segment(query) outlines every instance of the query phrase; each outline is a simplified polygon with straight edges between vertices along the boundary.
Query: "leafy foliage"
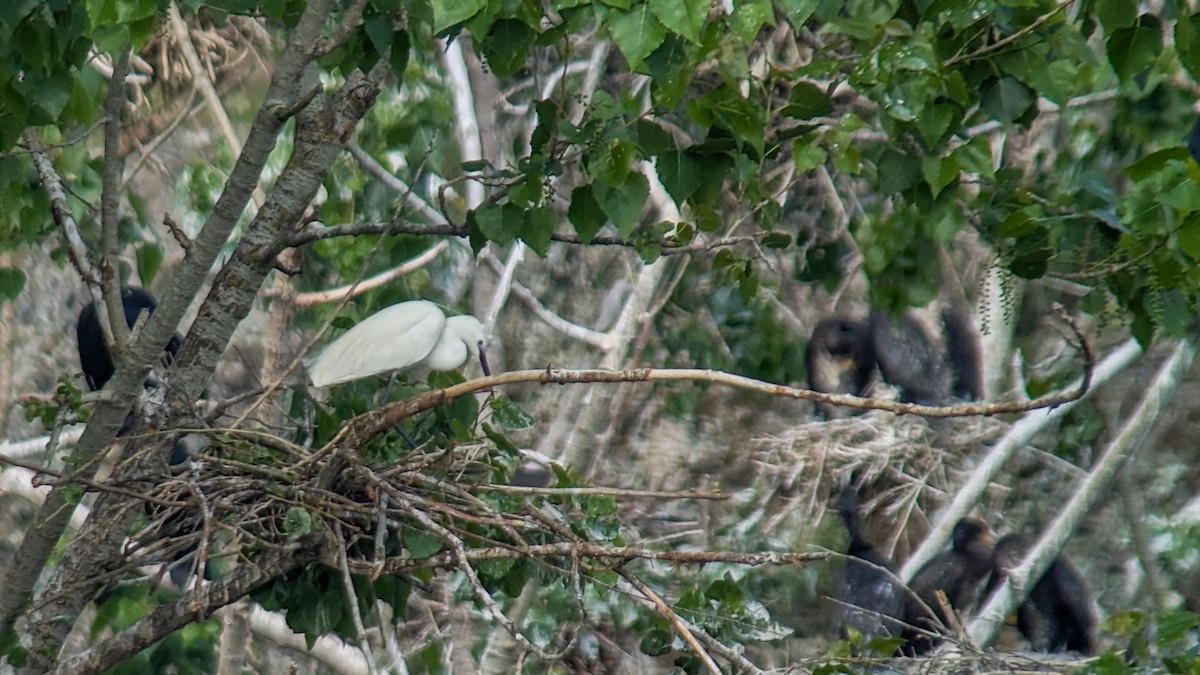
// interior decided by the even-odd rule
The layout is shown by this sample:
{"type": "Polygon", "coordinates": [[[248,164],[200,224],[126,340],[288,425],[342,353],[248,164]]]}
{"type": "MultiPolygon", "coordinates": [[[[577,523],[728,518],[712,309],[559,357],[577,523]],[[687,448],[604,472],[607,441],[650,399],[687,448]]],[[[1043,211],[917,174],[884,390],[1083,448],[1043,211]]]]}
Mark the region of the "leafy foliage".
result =
{"type": "MultiPolygon", "coordinates": [[[[762,293],[775,282],[773,262],[785,261],[793,280],[837,288],[853,256],[869,279],[872,304],[889,309],[926,304],[941,291],[941,251],[969,228],[994,250],[1005,271],[1018,279],[1060,278],[1090,287],[1080,307],[1095,314],[1121,311],[1140,341],[1192,332],[1200,300],[1200,168],[1180,143],[1193,118],[1190,78],[1200,69],[1200,14],[1183,2],[1147,9],[1130,2],[1084,3],[1068,11],[1052,0],[749,1],[717,6],[695,0],[510,1],[456,0],[369,0],[341,43],[319,60],[326,88],[385,63],[395,78],[352,142],[388,172],[403,174],[439,213],[417,212],[347,158],[327,172],[315,214],[322,224],[388,223],[385,235],[318,240],[303,250],[302,292],[391,269],[429,249],[420,227],[443,226],[466,235],[473,252],[520,242],[545,257],[555,240],[626,244],[648,262],[693,246],[702,262],[683,271],[664,351],[682,365],[725,369],[779,383],[802,380],[802,347],[780,327],[762,293]],[[436,62],[445,40],[467,32],[505,94],[495,113],[520,131],[494,161],[465,157],[451,137],[456,108],[436,62]],[[616,51],[599,86],[585,91],[587,63],[609,63],[594,40],[610,40],[616,51]],[[481,182],[491,190],[483,202],[467,203],[463,181],[481,182]],[[1047,125],[1056,125],[1060,147],[1038,148],[1047,125]]],[[[356,596],[402,608],[410,594],[446,566],[456,541],[472,551],[570,541],[618,546],[639,539],[622,518],[623,503],[609,495],[558,493],[534,496],[494,488],[510,481],[521,453],[514,436],[534,427],[534,419],[509,398],[463,398],[418,416],[354,449],[355,470],[384,472],[411,464],[395,491],[425,508],[394,504],[384,555],[414,561],[404,575],[351,574],[356,596]],[[529,524],[534,508],[562,527],[529,524]]],[[[111,56],[153,44],[167,5],[159,0],[16,0],[0,10],[0,253],[43,242],[55,229],[20,135],[32,127],[52,146],[55,168],[70,181],[69,200],[87,242],[95,245],[102,167],[96,124],[111,56]]],[[[555,645],[563,622],[606,621],[643,630],[642,651],[667,656],[682,646],[661,616],[622,614],[616,574],[599,561],[550,556],[537,562],[498,555],[470,563],[485,592],[511,599],[535,582],[551,608],[529,619],[540,645],[555,645]]],[[[236,478],[235,463],[263,472],[252,486],[264,504],[248,552],[326,536],[344,525],[349,559],[360,565],[373,561],[375,534],[366,518],[334,520],[303,490],[286,450],[221,434],[208,459],[236,478]]],[[[717,639],[738,645],[775,640],[786,634],[736,571],[713,567],[685,575],[654,569],[646,578],[677,582],[673,609],[717,639]]],[[[298,447],[319,449],[338,438],[347,420],[461,379],[453,374],[412,381],[350,383],[319,403],[294,391],[289,405],[298,447]]],[[[311,640],[328,632],[353,639],[353,616],[338,571],[314,563],[257,594],[264,606],[287,611],[289,623],[311,640]]],[[[300,328],[332,323],[335,332],[392,303],[424,295],[456,272],[446,263],[361,296],[335,319],[327,306],[298,317],[300,328]]],[[[307,6],[302,0],[187,0],[190,18],[218,23],[240,15],[259,17],[275,39],[284,38],[307,6]]],[[[175,184],[191,230],[215,208],[235,158],[220,152],[188,165],[175,184]]],[[[158,220],[132,197],[117,238],[145,284],[165,267],[163,239],[142,223],[158,220]]],[[[346,508],[373,509],[381,487],[356,474],[341,485],[346,508]]],[[[61,408],[80,411],[80,393],[64,382],[54,403],[26,409],[50,426],[61,408]]],[[[1182,615],[1155,619],[1161,647],[1180,645],[1195,623],[1182,615]]],[[[124,624],[148,599],[118,596],[96,626],[124,624]]],[[[26,274],[7,263],[0,268],[0,302],[25,292],[26,274]]],[[[1140,640],[1152,622],[1132,616],[1113,631],[1140,640]]],[[[289,137],[279,143],[268,166],[277,175],[294,149],[289,137]]],[[[697,392],[674,390],[669,405],[676,411],[693,409],[697,392]]],[[[579,487],[579,476],[555,465],[556,487],[579,487]]],[[[675,664],[688,673],[700,667],[692,655],[680,654],[675,664]]],[[[222,527],[245,526],[233,511],[218,514],[222,527]]],[[[1176,650],[1180,669],[1195,656],[1190,645],[1176,650]]],[[[436,664],[434,647],[413,658],[436,664]]],[[[1034,380],[1031,395],[1054,384],[1034,380]]]]}

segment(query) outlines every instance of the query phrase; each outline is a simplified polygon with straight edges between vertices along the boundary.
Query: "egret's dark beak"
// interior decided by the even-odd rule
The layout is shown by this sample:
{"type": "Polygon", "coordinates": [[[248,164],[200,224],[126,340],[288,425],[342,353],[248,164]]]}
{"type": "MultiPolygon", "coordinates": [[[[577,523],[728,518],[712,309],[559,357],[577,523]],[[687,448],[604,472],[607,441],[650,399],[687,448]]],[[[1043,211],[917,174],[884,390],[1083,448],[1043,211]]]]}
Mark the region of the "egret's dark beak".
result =
{"type": "Polygon", "coordinates": [[[487,360],[483,342],[479,341],[477,344],[479,359],[482,371],[485,376],[489,376],[491,375],[489,366],[487,360]]]}

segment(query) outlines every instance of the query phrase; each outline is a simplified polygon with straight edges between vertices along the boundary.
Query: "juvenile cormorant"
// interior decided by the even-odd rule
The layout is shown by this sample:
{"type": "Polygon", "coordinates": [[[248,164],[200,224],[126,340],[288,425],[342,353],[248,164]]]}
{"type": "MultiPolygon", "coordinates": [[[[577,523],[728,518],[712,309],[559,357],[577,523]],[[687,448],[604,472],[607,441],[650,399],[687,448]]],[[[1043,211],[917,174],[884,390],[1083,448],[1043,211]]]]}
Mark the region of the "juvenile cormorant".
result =
{"type": "MultiPolygon", "coordinates": [[[[1055,558],[1044,574],[1031,589],[1026,600],[1017,610],[1018,629],[1036,651],[1054,652],[1071,651],[1090,654],[1095,652],[1095,632],[1097,622],[1089,592],[1082,576],[1070,561],[1061,556],[1055,558]]],[[[1030,538],[1020,534],[1011,534],[1001,539],[996,545],[994,555],[994,568],[988,586],[989,593],[1014,569],[1020,565],[1033,543],[1030,538]]]]}
{"type": "MultiPolygon", "coordinates": [[[[975,600],[981,585],[992,570],[992,534],[988,526],[978,519],[966,518],[956,524],[953,533],[951,549],[937,556],[918,571],[909,584],[910,590],[937,614],[937,620],[930,616],[927,610],[910,597],[906,597],[905,624],[937,633],[939,625],[951,625],[936,597],[937,591],[942,591],[951,607],[960,612],[968,609],[975,600]]],[[[906,640],[904,651],[909,656],[925,654],[935,646],[934,640],[907,627],[904,633],[906,640]]]]}
{"type": "MultiPolygon", "coordinates": [[[[871,386],[876,366],[872,347],[870,330],[865,322],[842,317],[831,317],[821,320],[814,329],[805,349],[805,362],[809,388],[824,393],[863,396],[867,395],[871,386]]],[[[818,403],[817,410],[827,419],[845,417],[852,413],[848,409],[818,403]]]]}
{"type": "Polygon", "coordinates": [[[900,633],[900,620],[904,614],[904,591],[893,581],[893,577],[878,568],[882,568],[894,573],[894,567],[890,559],[874,546],[862,538],[858,497],[852,486],[846,486],[839,496],[837,503],[838,512],[846,526],[849,538],[846,561],[839,576],[834,598],[838,601],[837,616],[839,635],[846,640],[849,627],[858,631],[865,641],[900,633]]]}

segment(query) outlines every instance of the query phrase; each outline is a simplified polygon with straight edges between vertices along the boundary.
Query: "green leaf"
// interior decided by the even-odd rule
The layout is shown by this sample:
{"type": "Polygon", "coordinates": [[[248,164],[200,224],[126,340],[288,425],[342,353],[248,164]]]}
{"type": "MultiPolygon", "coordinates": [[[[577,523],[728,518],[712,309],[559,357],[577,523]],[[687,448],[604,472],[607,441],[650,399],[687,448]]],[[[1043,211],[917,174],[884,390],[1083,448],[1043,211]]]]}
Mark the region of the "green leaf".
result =
{"type": "Polygon", "coordinates": [[[510,77],[524,67],[528,58],[532,33],[525,23],[516,19],[502,19],[493,23],[482,43],[482,49],[488,64],[497,77],[510,77]]]}
{"type": "Polygon", "coordinates": [[[1180,17],[1175,24],[1175,47],[1179,54],[1179,61],[1191,76],[1193,80],[1200,79],[1200,13],[1193,13],[1185,17],[1180,17]]]}
{"type": "Polygon", "coordinates": [[[694,43],[700,43],[700,31],[708,17],[709,2],[705,0],[649,0],[649,8],[664,26],[668,26],[671,30],[694,43]]]}
{"type": "Polygon", "coordinates": [[[541,257],[545,256],[558,222],[559,215],[554,209],[547,207],[536,207],[526,212],[526,219],[521,231],[521,239],[541,257]]]}
{"type": "Polygon", "coordinates": [[[1176,235],[1180,250],[1194,260],[1200,261],[1200,213],[1194,212],[1189,214],[1183,221],[1176,235]]]}
{"type": "Polygon", "coordinates": [[[636,69],[663,41],[666,36],[666,30],[650,10],[648,3],[643,3],[633,7],[630,11],[615,11],[609,21],[609,33],[624,56],[631,70],[636,69]]]}
{"type": "Polygon", "coordinates": [[[891,195],[905,190],[917,184],[921,179],[921,160],[912,154],[899,152],[889,148],[880,157],[878,167],[879,190],[882,194],[891,195]]]}
{"type": "Polygon", "coordinates": [[[793,145],[792,155],[795,168],[798,173],[803,173],[823,165],[827,158],[826,150],[818,144],[818,139],[811,135],[797,140],[793,145]]]}
{"type": "Polygon", "coordinates": [[[762,241],[762,245],[767,248],[778,249],[784,249],[791,245],[793,240],[791,235],[778,232],[771,232],[764,236],[762,241]]]}
{"type": "Polygon", "coordinates": [[[639,647],[643,653],[653,657],[660,656],[669,653],[672,649],[673,641],[673,637],[671,633],[663,629],[655,628],[647,633],[640,642],[639,647]]]}
{"type": "Polygon", "coordinates": [[[767,0],[746,0],[736,4],[734,11],[728,20],[729,25],[733,32],[741,38],[744,43],[749,44],[753,43],[761,27],[773,18],[772,4],[767,0]]]}
{"type": "Polygon", "coordinates": [[[571,202],[568,208],[568,218],[574,227],[583,244],[589,244],[608,219],[596,198],[595,193],[591,184],[576,187],[572,192],[571,202]]]}
{"type": "Polygon", "coordinates": [[[543,155],[550,150],[548,146],[552,137],[552,130],[556,127],[559,120],[559,108],[553,100],[541,100],[536,103],[535,109],[537,117],[537,123],[531,135],[530,144],[531,152],[535,155],[543,155]]]}
{"type": "Polygon", "coordinates": [[[635,145],[630,141],[613,139],[598,148],[591,157],[588,164],[588,171],[600,182],[610,187],[618,187],[624,184],[631,170],[638,153],[635,145]]]}
{"type": "Polygon", "coordinates": [[[959,173],[958,161],[952,155],[944,158],[934,157],[927,157],[922,160],[922,170],[924,178],[929,185],[935,198],[947,186],[957,178],[959,173]]]}
{"type": "Polygon", "coordinates": [[[804,24],[812,15],[820,5],[820,0],[776,0],[776,5],[782,12],[787,21],[796,29],[802,28],[804,24]]]}
{"type": "Polygon", "coordinates": [[[982,92],[982,109],[990,116],[1002,122],[1008,123],[1016,120],[1025,114],[1035,101],[1035,95],[1030,89],[1013,77],[1007,76],[995,81],[982,92]]]}
{"type": "Polygon", "coordinates": [[[917,118],[916,124],[926,145],[932,147],[939,143],[945,136],[957,114],[952,105],[933,105],[925,109],[924,113],[917,118]]]}
{"type": "Polygon", "coordinates": [[[1186,162],[1189,156],[1187,149],[1183,147],[1172,147],[1153,152],[1143,157],[1124,169],[1125,175],[1135,182],[1139,182],[1162,170],[1170,161],[1174,160],[1186,162]]]}
{"type": "Polygon", "coordinates": [[[487,579],[500,579],[506,576],[512,569],[516,561],[511,558],[496,558],[477,561],[473,565],[481,577],[487,579]]]}
{"type": "Polygon", "coordinates": [[[534,422],[532,418],[520,408],[517,404],[507,397],[497,396],[488,404],[492,411],[493,418],[502,429],[509,431],[518,431],[532,428],[534,422]]]}
{"type": "Polygon", "coordinates": [[[698,162],[686,152],[674,151],[667,151],[658,156],[656,162],[657,175],[676,204],[680,206],[698,190],[701,184],[701,169],[698,162]]]}
{"type": "Polygon", "coordinates": [[[1085,672],[1089,675],[1130,675],[1135,672],[1125,661],[1123,657],[1110,651],[1103,653],[1097,658],[1089,664],[1085,672]]]}
{"type": "Polygon", "coordinates": [[[23,270],[10,268],[0,268],[0,297],[10,300],[14,300],[19,296],[23,289],[26,282],[26,276],[23,270]]]}
{"type": "Polygon", "coordinates": [[[780,110],[781,115],[805,120],[829,115],[834,109],[832,100],[825,89],[809,82],[802,81],[793,86],[789,99],[789,103],[780,110]]]}
{"type": "Polygon", "coordinates": [[[482,426],[485,434],[503,454],[512,457],[518,456],[520,452],[516,444],[485,421],[482,426]]]}
{"type": "Polygon", "coordinates": [[[156,243],[148,242],[139,247],[136,252],[138,275],[143,285],[150,287],[159,270],[164,258],[162,247],[156,243]]]}
{"type": "Polygon", "coordinates": [[[284,526],[284,530],[289,540],[296,540],[314,533],[319,528],[318,521],[314,519],[311,513],[303,507],[295,506],[289,508],[285,516],[284,526]]]}
{"type": "Polygon", "coordinates": [[[593,193],[600,207],[617,230],[621,237],[628,237],[636,227],[649,194],[648,180],[641,173],[631,173],[625,183],[619,189],[613,189],[598,183],[593,184],[593,193]]]}
{"type": "Polygon", "coordinates": [[[1136,0],[1095,0],[1095,13],[1107,32],[1112,33],[1117,29],[1132,26],[1137,17],[1138,8],[1136,0]]]}
{"type": "Polygon", "coordinates": [[[391,50],[389,53],[389,63],[392,71],[396,77],[402,80],[408,63],[411,47],[411,38],[408,31],[396,31],[393,36],[393,42],[391,50]]]}
{"type": "Polygon", "coordinates": [[[473,211],[479,229],[487,239],[505,247],[513,242],[522,228],[525,218],[524,210],[512,204],[504,204],[499,206],[489,205],[483,206],[473,211]]]}
{"type": "Polygon", "coordinates": [[[1107,42],[1107,54],[1110,62],[1123,80],[1130,80],[1144,71],[1152,65],[1162,48],[1160,23],[1157,17],[1147,14],[1140,17],[1135,25],[1115,30],[1107,42]]]}
{"type": "Polygon", "coordinates": [[[421,559],[429,557],[440,551],[443,547],[443,541],[438,537],[423,531],[409,527],[404,530],[403,538],[404,545],[414,559],[421,559]]]}
{"type": "Polygon", "coordinates": [[[429,0],[433,10],[434,26],[434,33],[440,33],[451,26],[465,21],[473,16],[481,9],[486,6],[486,0],[429,0]]]}
{"type": "Polygon", "coordinates": [[[382,53],[391,48],[395,33],[391,19],[386,14],[372,13],[364,17],[363,24],[364,32],[377,52],[382,53]]]}

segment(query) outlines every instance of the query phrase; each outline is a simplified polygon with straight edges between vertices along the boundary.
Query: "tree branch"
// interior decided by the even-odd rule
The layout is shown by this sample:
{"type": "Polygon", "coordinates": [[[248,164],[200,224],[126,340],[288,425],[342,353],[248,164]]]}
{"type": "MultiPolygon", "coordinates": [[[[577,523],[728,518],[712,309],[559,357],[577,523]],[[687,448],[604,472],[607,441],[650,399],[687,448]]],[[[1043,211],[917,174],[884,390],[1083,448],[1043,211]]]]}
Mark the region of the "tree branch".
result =
{"type": "MultiPolygon", "coordinates": [[[[1106,357],[1096,369],[1092,388],[1079,392],[1079,397],[1051,406],[1034,406],[1028,409],[1030,413],[1015,423],[972,472],[968,481],[956,492],[952,501],[939,515],[931,531],[903,565],[899,575],[906,583],[911,580],[917,571],[941,551],[949,539],[954,527],[978,502],[985,489],[1010,458],[1027,445],[1038,432],[1064,416],[1085,396],[1120,372],[1142,353],[1137,341],[1130,340],[1106,357]]],[[[1072,384],[1072,387],[1082,386],[1084,377],[1072,384]]],[[[1046,399],[1042,397],[1030,403],[1046,399]]]]}
{"type": "Polygon", "coordinates": [[[1191,341],[1186,340],[1179,343],[1170,357],[1161,367],[1142,400],[1118,435],[1107,447],[1079,488],[1019,565],[993,595],[971,623],[968,632],[971,640],[982,647],[988,646],[1007,617],[1033,586],[1033,581],[1041,578],[1081,520],[1094,506],[1129,456],[1138,449],[1165,405],[1194,361],[1196,349],[1191,341]],[[1013,589],[1023,589],[1020,594],[1013,589]]]}

